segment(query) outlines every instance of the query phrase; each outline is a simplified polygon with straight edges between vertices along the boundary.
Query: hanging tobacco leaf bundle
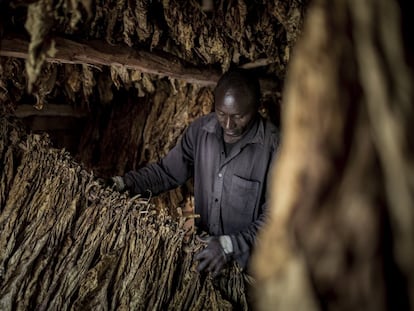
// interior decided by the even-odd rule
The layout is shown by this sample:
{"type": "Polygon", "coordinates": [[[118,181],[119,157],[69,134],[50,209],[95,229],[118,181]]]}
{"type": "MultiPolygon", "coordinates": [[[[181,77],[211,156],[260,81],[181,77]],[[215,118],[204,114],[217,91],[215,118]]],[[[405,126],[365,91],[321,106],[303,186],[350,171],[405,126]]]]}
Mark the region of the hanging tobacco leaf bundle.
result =
{"type": "Polygon", "coordinates": [[[230,267],[217,279],[195,272],[196,264],[192,257],[202,246],[193,236],[187,241],[183,218],[176,219],[139,197],[133,197],[115,192],[99,184],[94,176],[75,162],[66,151],[51,148],[47,135],[26,135],[12,122],[0,117],[0,178],[1,182],[0,203],[0,310],[218,310],[247,310],[245,276],[234,266],[230,267]]]}

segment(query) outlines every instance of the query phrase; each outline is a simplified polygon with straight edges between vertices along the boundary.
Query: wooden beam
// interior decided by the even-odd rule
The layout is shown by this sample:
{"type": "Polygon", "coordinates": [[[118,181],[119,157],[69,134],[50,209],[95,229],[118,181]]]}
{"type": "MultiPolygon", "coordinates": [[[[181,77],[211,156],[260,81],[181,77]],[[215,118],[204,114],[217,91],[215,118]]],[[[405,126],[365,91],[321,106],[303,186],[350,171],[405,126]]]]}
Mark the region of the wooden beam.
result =
{"type": "Polygon", "coordinates": [[[27,104],[22,104],[17,106],[14,112],[14,115],[19,118],[24,118],[32,116],[53,117],[66,117],[81,118],[86,117],[89,113],[85,110],[68,105],[46,104],[40,109],[35,108],[33,105],[27,104]]]}
{"type": "Polygon", "coordinates": [[[259,59],[256,59],[258,60],[248,63],[244,64],[238,67],[245,69],[252,69],[254,68],[267,66],[276,62],[276,60],[267,58],[263,58],[259,59]]]}
{"type": "MultiPolygon", "coordinates": [[[[67,39],[59,37],[53,38],[57,52],[54,56],[47,56],[46,61],[51,62],[73,64],[86,64],[98,66],[123,66],[128,69],[136,70],[146,73],[157,75],[161,77],[167,76],[171,78],[185,81],[192,84],[214,87],[218,80],[221,73],[215,70],[184,66],[182,61],[178,58],[172,55],[165,53],[161,55],[154,52],[141,51],[125,46],[113,46],[101,40],[94,40],[82,42],[77,42],[67,39]]],[[[0,56],[2,56],[27,59],[29,41],[15,37],[6,37],[1,40],[0,47],[0,56]]],[[[262,93],[267,94],[272,93],[278,90],[276,83],[267,79],[260,81],[262,86],[262,93]]]]}
{"type": "MultiPolygon", "coordinates": [[[[84,42],[77,42],[63,38],[55,37],[54,40],[57,51],[54,56],[47,56],[46,60],[50,62],[73,64],[87,64],[101,66],[123,66],[128,69],[137,70],[141,72],[162,76],[166,76],[202,86],[214,86],[218,80],[220,73],[216,71],[184,67],[179,59],[170,55],[165,57],[146,51],[139,51],[129,47],[123,46],[113,46],[102,41],[95,40],[84,42]]],[[[18,38],[6,38],[1,40],[0,52],[0,56],[20,58],[28,58],[28,41],[18,38]]]]}

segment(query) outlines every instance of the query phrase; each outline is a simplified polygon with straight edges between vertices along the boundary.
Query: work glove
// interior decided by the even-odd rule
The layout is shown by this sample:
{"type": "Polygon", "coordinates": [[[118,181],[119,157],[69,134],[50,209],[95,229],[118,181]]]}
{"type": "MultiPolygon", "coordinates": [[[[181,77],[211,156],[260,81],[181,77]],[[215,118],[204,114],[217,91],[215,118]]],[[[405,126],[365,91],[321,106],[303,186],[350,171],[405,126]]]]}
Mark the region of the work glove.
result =
{"type": "Polygon", "coordinates": [[[198,272],[204,271],[211,272],[213,277],[216,277],[222,270],[230,259],[230,253],[226,254],[221,242],[220,243],[220,238],[224,237],[228,237],[230,239],[228,236],[223,236],[219,237],[210,237],[203,241],[208,243],[206,248],[199,252],[193,259],[200,261],[197,267],[198,272]]]}
{"type": "Polygon", "coordinates": [[[124,181],[122,177],[120,176],[113,176],[115,177],[111,177],[105,180],[105,186],[109,187],[119,192],[122,192],[126,190],[126,186],[124,181]]]}

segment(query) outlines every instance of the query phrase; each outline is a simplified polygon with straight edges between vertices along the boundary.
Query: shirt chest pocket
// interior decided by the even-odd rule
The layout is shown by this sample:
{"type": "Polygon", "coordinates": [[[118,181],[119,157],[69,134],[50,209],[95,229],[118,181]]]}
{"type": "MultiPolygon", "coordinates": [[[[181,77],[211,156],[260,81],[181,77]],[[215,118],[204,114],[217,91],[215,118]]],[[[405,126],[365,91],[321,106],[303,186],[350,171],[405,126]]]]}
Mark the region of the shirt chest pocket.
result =
{"type": "Polygon", "coordinates": [[[246,179],[233,174],[230,192],[227,197],[226,207],[230,208],[234,211],[247,216],[248,215],[252,217],[255,209],[256,203],[258,199],[259,194],[260,182],[246,179]]]}

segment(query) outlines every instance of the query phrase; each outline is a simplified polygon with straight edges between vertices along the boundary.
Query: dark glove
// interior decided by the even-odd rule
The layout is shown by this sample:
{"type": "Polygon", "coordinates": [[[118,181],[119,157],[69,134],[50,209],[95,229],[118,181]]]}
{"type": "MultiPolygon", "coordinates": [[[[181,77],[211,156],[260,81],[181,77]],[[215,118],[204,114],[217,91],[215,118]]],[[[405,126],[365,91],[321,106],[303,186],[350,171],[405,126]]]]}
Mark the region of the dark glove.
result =
{"type": "Polygon", "coordinates": [[[103,183],[101,178],[101,184],[105,187],[109,187],[119,192],[125,191],[126,190],[126,186],[122,177],[120,176],[115,176],[103,180],[103,183]]]}
{"type": "Polygon", "coordinates": [[[214,277],[218,275],[224,267],[229,260],[228,256],[225,253],[217,237],[211,237],[206,248],[199,252],[193,259],[200,261],[197,267],[198,272],[204,271],[211,272],[214,277]]]}

